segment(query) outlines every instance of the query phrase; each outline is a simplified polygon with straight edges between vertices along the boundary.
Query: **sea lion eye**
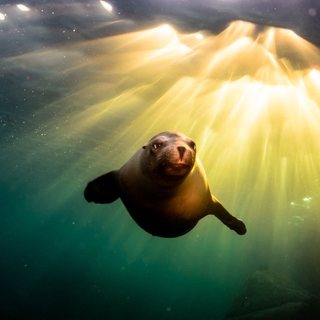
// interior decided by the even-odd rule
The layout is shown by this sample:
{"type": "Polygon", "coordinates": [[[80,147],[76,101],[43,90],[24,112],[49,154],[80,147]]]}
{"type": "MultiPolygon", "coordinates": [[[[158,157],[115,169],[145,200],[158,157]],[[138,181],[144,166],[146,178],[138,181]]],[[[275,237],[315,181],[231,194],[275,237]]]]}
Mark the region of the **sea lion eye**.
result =
{"type": "Polygon", "coordinates": [[[196,145],[193,141],[191,143],[190,141],[190,146],[195,152],[196,150],[196,145]]]}
{"type": "Polygon", "coordinates": [[[157,149],[161,147],[162,143],[154,143],[153,146],[154,149],[157,149]]]}

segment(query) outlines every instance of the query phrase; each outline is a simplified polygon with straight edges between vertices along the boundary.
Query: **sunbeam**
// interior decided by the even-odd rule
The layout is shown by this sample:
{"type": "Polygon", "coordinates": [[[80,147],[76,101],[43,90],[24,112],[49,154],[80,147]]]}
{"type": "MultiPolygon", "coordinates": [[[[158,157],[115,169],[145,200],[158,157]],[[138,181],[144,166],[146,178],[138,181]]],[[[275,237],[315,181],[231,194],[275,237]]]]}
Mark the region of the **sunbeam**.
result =
{"type": "MultiPolygon", "coordinates": [[[[6,67],[6,76],[14,82],[18,75],[21,86],[42,106],[35,111],[26,103],[23,110],[22,127],[4,131],[6,144],[2,146],[3,151],[18,155],[9,163],[3,164],[7,170],[16,172],[16,179],[10,182],[13,189],[21,179],[21,173],[41,158],[41,163],[34,167],[32,172],[44,187],[34,200],[39,205],[55,194],[55,210],[47,210],[45,214],[52,214],[76,197],[80,197],[87,181],[98,175],[121,166],[140,147],[154,135],[165,130],[181,131],[195,140],[213,192],[229,209],[247,223],[248,233],[242,243],[258,253],[261,243],[269,242],[269,251],[259,254],[269,256],[269,264],[278,259],[280,250],[294,246],[297,227],[307,229],[320,224],[318,215],[320,180],[320,97],[320,53],[318,48],[300,38],[290,30],[258,27],[250,23],[238,21],[216,36],[203,30],[192,34],[183,34],[166,25],[147,30],[34,52],[2,60],[1,65],[6,67]],[[21,154],[26,156],[21,164],[21,154]],[[50,185],[43,178],[50,179],[50,185]]],[[[191,244],[185,252],[182,241],[180,255],[198,251],[198,239],[219,239],[227,247],[231,240],[230,235],[207,217],[186,237],[191,244]]],[[[128,217],[114,232],[111,242],[124,241],[123,247],[132,262],[144,250],[148,241],[147,235],[132,249],[132,235],[139,231],[128,217]]],[[[232,246],[232,259],[246,259],[232,246]]],[[[152,238],[154,252],[161,251],[161,242],[152,238]]],[[[77,220],[85,226],[89,217],[80,215],[77,220]]],[[[107,206],[96,211],[112,215],[107,206]]],[[[175,265],[177,252],[171,252],[170,258],[175,265]]],[[[203,267],[203,260],[193,268],[203,267]]],[[[104,215],[95,218],[103,223],[104,215]]]]}

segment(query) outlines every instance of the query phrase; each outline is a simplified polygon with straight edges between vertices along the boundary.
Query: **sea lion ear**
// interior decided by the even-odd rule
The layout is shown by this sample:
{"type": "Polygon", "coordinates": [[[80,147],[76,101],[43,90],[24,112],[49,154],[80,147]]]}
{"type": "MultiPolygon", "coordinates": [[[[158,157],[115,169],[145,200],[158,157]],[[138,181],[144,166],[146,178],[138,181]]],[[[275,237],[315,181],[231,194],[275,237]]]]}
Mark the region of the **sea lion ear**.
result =
{"type": "Polygon", "coordinates": [[[146,145],[145,145],[141,148],[146,149],[146,145]]]}

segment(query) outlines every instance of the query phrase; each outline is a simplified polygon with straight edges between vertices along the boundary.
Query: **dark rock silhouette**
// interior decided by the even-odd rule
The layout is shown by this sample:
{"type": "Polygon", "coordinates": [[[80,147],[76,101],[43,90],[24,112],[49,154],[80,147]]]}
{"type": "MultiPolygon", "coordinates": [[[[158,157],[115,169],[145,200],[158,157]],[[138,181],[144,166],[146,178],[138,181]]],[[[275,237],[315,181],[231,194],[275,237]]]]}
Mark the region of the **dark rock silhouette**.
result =
{"type": "Polygon", "coordinates": [[[232,307],[225,317],[225,320],[253,320],[257,319],[262,320],[312,320],[320,319],[320,298],[303,289],[290,280],[281,277],[267,270],[257,271],[247,279],[239,293],[234,300],[232,307]]]}

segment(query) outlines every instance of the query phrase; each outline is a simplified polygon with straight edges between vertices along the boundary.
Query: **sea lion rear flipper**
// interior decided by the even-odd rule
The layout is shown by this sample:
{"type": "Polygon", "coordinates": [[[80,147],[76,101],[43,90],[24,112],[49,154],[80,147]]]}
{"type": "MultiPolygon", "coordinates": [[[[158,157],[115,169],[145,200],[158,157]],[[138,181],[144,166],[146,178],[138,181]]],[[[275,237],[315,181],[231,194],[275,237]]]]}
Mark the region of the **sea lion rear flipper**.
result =
{"type": "Polygon", "coordinates": [[[84,192],[84,196],[87,201],[90,202],[98,203],[102,204],[111,203],[119,198],[120,194],[116,175],[116,171],[112,171],[105,174],[88,183],[88,184],[84,192]]]}
{"type": "Polygon", "coordinates": [[[213,213],[218,219],[232,230],[236,232],[240,235],[244,235],[247,231],[246,227],[243,221],[237,218],[228,212],[216,198],[212,195],[212,199],[214,203],[214,208],[213,213]]]}

